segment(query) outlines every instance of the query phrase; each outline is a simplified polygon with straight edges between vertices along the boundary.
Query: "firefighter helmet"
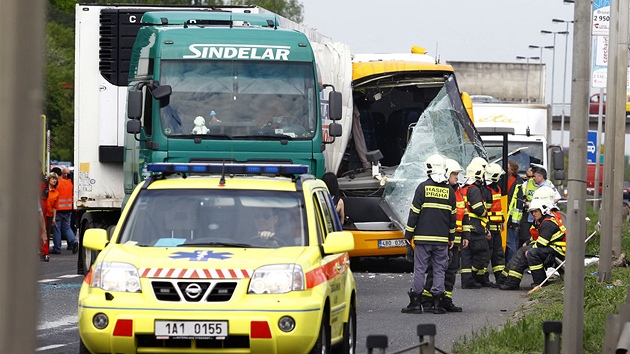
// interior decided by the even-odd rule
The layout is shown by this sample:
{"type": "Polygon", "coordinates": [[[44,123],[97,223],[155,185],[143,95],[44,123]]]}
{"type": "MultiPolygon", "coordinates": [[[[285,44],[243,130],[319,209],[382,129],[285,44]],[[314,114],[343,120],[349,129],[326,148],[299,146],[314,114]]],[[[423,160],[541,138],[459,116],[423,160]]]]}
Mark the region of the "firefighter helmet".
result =
{"type": "Polygon", "coordinates": [[[551,204],[546,202],[541,199],[532,199],[532,200],[529,207],[529,212],[531,212],[535,210],[540,210],[543,215],[547,214],[549,213],[551,204]]]}
{"type": "Polygon", "coordinates": [[[446,170],[445,159],[442,155],[438,154],[434,154],[429,156],[425,162],[426,167],[428,175],[435,174],[445,174],[446,170]]]}
{"type": "Polygon", "coordinates": [[[551,187],[547,186],[542,186],[538,188],[537,188],[534,193],[532,197],[532,200],[540,199],[541,200],[546,204],[550,205],[554,203],[555,196],[555,192],[551,187]]]}
{"type": "Polygon", "coordinates": [[[459,173],[463,172],[463,169],[457,161],[449,158],[447,158],[445,163],[446,171],[446,176],[449,177],[452,172],[455,172],[459,173]]]}
{"type": "Polygon", "coordinates": [[[485,179],[495,183],[499,181],[501,176],[506,173],[505,172],[499,164],[495,163],[491,163],[487,166],[485,174],[485,179]]]}
{"type": "Polygon", "coordinates": [[[466,169],[466,177],[479,181],[483,181],[486,167],[487,163],[483,158],[479,157],[474,157],[468,165],[466,169]]]}

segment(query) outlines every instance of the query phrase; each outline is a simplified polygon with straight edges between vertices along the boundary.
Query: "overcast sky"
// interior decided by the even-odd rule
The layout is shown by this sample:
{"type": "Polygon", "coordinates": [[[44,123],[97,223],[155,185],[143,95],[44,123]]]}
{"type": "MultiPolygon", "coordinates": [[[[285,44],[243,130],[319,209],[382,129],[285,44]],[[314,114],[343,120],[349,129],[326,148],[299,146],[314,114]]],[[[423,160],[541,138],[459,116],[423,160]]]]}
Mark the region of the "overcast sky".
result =
{"type": "MultiPolygon", "coordinates": [[[[516,56],[540,56],[540,49],[529,49],[528,45],[548,46],[553,45],[554,36],[541,34],[541,30],[566,31],[567,25],[563,23],[552,23],[552,19],[573,20],[573,5],[564,4],[562,0],[435,0],[431,1],[417,0],[374,1],[370,0],[303,0],[304,10],[304,24],[337,41],[347,43],[354,53],[373,53],[408,52],[413,45],[426,47],[429,55],[440,57],[441,62],[456,61],[518,62],[516,56]]],[[[566,35],[556,35],[554,103],[561,102],[563,72],[564,68],[566,35]]],[[[542,57],[547,69],[547,103],[550,103],[550,93],[552,66],[552,50],[544,49],[542,57]]],[[[566,102],[570,101],[571,59],[573,27],[570,23],[567,68],[566,102]]]]}

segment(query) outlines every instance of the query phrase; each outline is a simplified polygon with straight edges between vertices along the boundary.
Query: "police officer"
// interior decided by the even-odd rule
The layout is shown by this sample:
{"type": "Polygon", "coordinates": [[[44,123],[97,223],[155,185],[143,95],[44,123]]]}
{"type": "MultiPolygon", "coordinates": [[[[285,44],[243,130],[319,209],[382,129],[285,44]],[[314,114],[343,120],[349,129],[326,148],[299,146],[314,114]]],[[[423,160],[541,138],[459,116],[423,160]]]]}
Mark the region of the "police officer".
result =
{"type": "MultiPolygon", "coordinates": [[[[457,161],[450,159],[446,159],[446,174],[449,178],[448,182],[454,191],[456,199],[456,227],[454,245],[449,251],[449,264],[445,274],[445,295],[441,306],[448,312],[462,312],[462,308],[453,304],[452,295],[457,272],[459,268],[459,250],[460,244],[463,248],[467,247],[470,230],[470,227],[467,210],[461,190],[458,181],[458,176],[463,170],[457,161]]],[[[422,307],[425,312],[433,311],[434,307],[434,301],[430,290],[433,283],[433,279],[432,264],[429,262],[424,289],[422,296],[422,307]]]]}
{"type": "Polygon", "coordinates": [[[462,188],[462,193],[468,209],[468,214],[470,221],[470,230],[469,243],[468,247],[461,250],[461,280],[462,288],[467,289],[477,289],[482,287],[486,283],[484,276],[487,270],[487,266],[489,259],[489,253],[488,240],[491,236],[487,228],[487,212],[482,192],[485,170],[487,163],[483,158],[474,157],[466,168],[466,176],[465,184],[462,188]]]}
{"type": "Polygon", "coordinates": [[[425,277],[429,262],[433,262],[433,284],[430,291],[434,301],[433,314],[440,314],[447,313],[442,305],[445,294],[445,273],[448,266],[448,251],[453,245],[455,235],[456,215],[456,203],[454,191],[447,182],[445,158],[437,153],[428,157],[425,163],[429,178],[418,186],[414,195],[404,235],[409,246],[413,240],[415,246],[414,259],[413,288],[408,292],[410,300],[409,305],[401,311],[405,313],[422,314],[421,295],[424,289],[425,277]]]}
{"type": "MultiPolygon", "coordinates": [[[[486,194],[490,199],[486,201],[486,207],[488,211],[488,228],[492,237],[488,241],[490,253],[489,258],[492,265],[492,273],[494,274],[496,282],[501,283],[503,277],[502,272],[505,267],[505,253],[503,247],[501,232],[503,231],[505,219],[501,203],[502,191],[498,183],[502,175],[506,173],[498,163],[490,163],[486,169],[485,175],[486,187],[486,194]]],[[[486,284],[492,284],[489,280],[489,271],[484,276],[486,284]]]]}

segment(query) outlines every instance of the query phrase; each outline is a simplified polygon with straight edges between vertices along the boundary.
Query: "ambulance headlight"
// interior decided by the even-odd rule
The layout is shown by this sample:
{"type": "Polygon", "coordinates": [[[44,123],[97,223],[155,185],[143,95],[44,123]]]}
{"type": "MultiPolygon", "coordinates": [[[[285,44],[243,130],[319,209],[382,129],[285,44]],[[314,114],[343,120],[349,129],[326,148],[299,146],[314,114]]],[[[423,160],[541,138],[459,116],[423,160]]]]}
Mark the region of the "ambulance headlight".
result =
{"type": "Polygon", "coordinates": [[[297,290],[304,290],[304,273],[301,266],[294,264],[275,264],[258,268],[254,273],[249,283],[249,288],[246,293],[253,294],[282,294],[297,290]]]}
{"type": "Polygon", "coordinates": [[[100,262],[94,267],[94,271],[90,285],[95,288],[100,288],[106,291],[117,291],[133,293],[138,293],[142,291],[140,284],[140,278],[138,275],[138,269],[129,263],[113,262],[100,262]]]}

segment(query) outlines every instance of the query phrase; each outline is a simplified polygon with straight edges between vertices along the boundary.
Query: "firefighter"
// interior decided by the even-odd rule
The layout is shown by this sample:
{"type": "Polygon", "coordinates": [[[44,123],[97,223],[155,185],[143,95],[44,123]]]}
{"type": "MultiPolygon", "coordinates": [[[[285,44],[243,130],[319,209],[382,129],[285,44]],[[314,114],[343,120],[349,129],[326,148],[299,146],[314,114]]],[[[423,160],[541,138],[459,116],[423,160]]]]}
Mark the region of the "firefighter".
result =
{"type": "Polygon", "coordinates": [[[452,248],[455,235],[456,215],[456,201],[453,189],[449,187],[446,172],[445,158],[437,153],[428,157],[425,163],[429,178],[418,186],[414,195],[405,231],[405,238],[407,242],[407,247],[411,247],[412,239],[415,246],[414,259],[413,287],[408,293],[410,300],[409,305],[401,311],[405,313],[422,314],[421,295],[424,289],[425,277],[429,262],[433,262],[433,284],[430,291],[434,301],[433,314],[440,314],[447,313],[443,306],[445,291],[445,273],[449,263],[448,256],[448,250],[452,248]]]}
{"type": "MultiPolygon", "coordinates": [[[[501,203],[502,191],[498,183],[502,175],[506,173],[498,163],[490,163],[486,169],[485,176],[486,187],[485,194],[489,199],[486,199],[486,207],[488,211],[488,228],[492,238],[488,240],[489,248],[489,258],[492,265],[492,272],[497,283],[502,283],[502,272],[505,267],[505,253],[503,247],[501,231],[503,231],[505,219],[501,203]]],[[[486,284],[492,284],[489,280],[489,271],[485,275],[486,284]]]]}
{"type": "Polygon", "coordinates": [[[557,257],[563,259],[566,251],[566,229],[558,219],[556,219],[552,210],[553,204],[548,203],[543,199],[533,199],[529,207],[529,211],[534,217],[534,221],[531,232],[531,243],[519,250],[506,267],[507,276],[503,284],[499,285],[500,290],[518,290],[522,277],[524,271],[529,267],[532,274],[533,280],[532,286],[534,287],[540,284],[546,278],[545,265],[557,257]]]}
{"type": "MultiPolygon", "coordinates": [[[[463,248],[467,247],[470,228],[467,211],[458,180],[459,173],[464,171],[456,160],[450,159],[446,159],[446,174],[449,178],[448,182],[454,191],[456,199],[456,225],[454,245],[449,251],[449,264],[445,274],[445,294],[442,306],[447,312],[462,312],[462,308],[453,304],[452,294],[456,278],[456,274],[459,268],[459,246],[463,248]]],[[[432,263],[428,267],[422,299],[423,312],[432,312],[434,308],[434,303],[432,295],[430,291],[433,283],[432,263]]]]}
{"type": "Polygon", "coordinates": [[[489,254],[488,241],[490,234],[487,228],[487,212],[482,192],[485,170],[487,163],[483,158],[477,157],[472,159],[466,169],[465,184],[462,188],[462,194],[468,210],[468,214],[470,222],[470,231],[468,247],[461,249],[461,280],[462,288],[467,289],[477,289],[487,284],[485,281],[484,275],[487,270],[488,258],[489,254]]]}

